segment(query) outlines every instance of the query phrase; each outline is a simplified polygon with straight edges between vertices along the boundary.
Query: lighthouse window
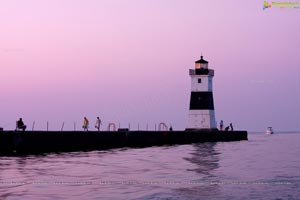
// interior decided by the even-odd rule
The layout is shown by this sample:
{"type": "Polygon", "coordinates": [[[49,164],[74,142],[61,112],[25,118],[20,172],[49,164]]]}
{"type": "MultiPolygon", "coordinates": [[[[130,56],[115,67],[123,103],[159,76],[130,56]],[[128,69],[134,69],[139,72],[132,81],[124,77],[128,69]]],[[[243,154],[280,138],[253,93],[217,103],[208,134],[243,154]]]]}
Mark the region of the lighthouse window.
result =
{"type": "Polygon", "coordinates": [[[201,83],[201,78],[199,78],[198,81],[198,83],[201,83]]]}

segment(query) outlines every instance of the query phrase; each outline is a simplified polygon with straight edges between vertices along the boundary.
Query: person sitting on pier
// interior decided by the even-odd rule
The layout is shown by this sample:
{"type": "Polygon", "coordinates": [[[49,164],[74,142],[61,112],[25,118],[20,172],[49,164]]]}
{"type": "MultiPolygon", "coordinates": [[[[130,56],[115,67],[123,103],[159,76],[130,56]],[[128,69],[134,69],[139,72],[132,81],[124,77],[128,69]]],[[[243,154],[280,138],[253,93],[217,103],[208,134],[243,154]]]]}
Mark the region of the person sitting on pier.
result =
{"type": "Polygon", "coordinates": [[[100,127],[102,123],[101,119],[98,117],[97,116],[96,125],[95,123],[95,128],[99,131],[100,131],[100,127]]]}
{"type": "Polygon", "coordinates": [[[84,118],[83,127],[84,131],[88,131],[89,121],[85,116],[84,118]]]}
{"type": "Polygon", "coordinates": [[[229,127],[228,125],[225,129],[225,131],[229,131],[229,127]]]}
{"type": "Polygon", "coordinates": [[[16,123],[16,130],[19,130],[17,129],[25,131],[27,126],[25,125],[21,117],[16,123]]]}

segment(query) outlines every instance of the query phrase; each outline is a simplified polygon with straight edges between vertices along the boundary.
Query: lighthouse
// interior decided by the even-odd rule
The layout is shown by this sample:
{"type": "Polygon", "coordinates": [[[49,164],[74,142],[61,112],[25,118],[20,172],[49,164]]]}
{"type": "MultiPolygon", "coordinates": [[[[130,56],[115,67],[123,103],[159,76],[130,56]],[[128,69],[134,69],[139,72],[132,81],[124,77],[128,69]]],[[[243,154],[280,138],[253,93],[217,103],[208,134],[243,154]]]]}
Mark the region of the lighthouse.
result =
{"type": "Polygon", "coordinates": [[[213,129],[217,127],[215,117],[214,107],[213,94],[213,86],[212,82],[214,75],[214,70],[208,68],[208,61],[204,60],[202,55],[199,61],[195,61],[195,69],[190,69],[189,74],[191,78],[191,89],[190,104],[189,109],[187,130],[200,129],[213,129]]]}

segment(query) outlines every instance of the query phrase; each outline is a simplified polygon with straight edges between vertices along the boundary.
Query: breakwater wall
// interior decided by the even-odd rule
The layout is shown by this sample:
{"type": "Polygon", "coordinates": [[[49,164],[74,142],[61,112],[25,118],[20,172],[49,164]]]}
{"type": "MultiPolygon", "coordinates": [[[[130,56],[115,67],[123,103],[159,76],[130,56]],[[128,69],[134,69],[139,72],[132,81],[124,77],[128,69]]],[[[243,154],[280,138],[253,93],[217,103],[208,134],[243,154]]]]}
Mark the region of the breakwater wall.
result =
{"type": "Polygon", "coordinates": [[[247,131],[220,131],[212,129],[214,130],[197,130],[175,131],[103,131],[97,132],[91,131],[87,132],[79,131],[24,131],[26,132],[18,131],[0,131],[0,155],[17,154],[32,154],[50,152],[84,151],[93,150],[99,150],[115,148],[132,147],[144,147],[179,144],[186,144],[206,142],[221,142],[247,140],[247,131]]]}

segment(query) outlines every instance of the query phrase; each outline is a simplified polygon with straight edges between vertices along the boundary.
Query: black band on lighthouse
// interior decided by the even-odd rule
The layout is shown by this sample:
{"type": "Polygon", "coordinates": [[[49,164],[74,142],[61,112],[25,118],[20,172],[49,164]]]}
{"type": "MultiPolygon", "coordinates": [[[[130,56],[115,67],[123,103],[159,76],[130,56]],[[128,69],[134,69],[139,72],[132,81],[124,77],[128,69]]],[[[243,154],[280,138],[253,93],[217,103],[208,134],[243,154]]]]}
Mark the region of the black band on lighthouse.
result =
{"type": "Polygon", "coordinates": [[[190,106],[190,110],[214,110],[213,93],[211,92],[191,92],[190,106]]]}

